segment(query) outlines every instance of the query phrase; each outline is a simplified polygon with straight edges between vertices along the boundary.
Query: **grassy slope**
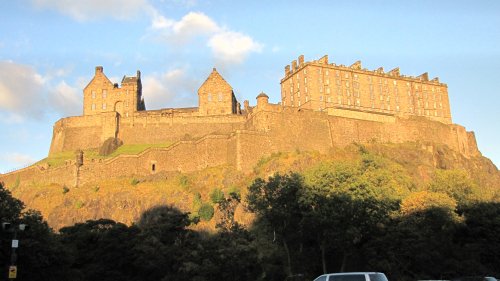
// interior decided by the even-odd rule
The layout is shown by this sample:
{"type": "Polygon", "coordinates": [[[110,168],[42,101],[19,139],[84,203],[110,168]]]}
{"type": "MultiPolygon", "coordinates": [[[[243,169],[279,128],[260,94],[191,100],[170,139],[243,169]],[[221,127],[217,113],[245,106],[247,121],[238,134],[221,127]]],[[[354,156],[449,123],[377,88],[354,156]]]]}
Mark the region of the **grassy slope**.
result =
{"type": "MultiPolygon", "coordinates": [[[[85,185],[78,188],[70,188],[66,193],[62,186],[55,185],[45,186],[22,182],[17,188],[11,188],[14,195],[24,201],[29,208],[40,210],[53,228],[58,229],[62,226],[89,219],[108,218],[128,223],[134,222],[145,209],[160,204],[171,204],[184,211],[196,212],[196,205],[192,202],[199,193],[203,202],[210,202],[209,194],[217,187],[227,194],[236,190],[245,198],[246,189],[256,177],[266,178],[277,172],[285,173],[293,171],[302,173],[322,162],[359,161],[361,157],[359,145],[352,145],[342,149],[333,149],[327,154],[297,151],[285,153],[277,153],[261,160],[250,174],[244,174],[231,167],[223,166],[205,169],[201,171],[186,174],[174,173],[163,173],[138,179],[126,178],[110,179],[85,185]]],[[[464,169],[482,188],[485,200],[500,200],[500,174],[494,165],[487,158],[466,159],[445,147],[436,147],[431,151],[428,146],[412,143],[406,144],[373,144],[362,148],[381,157],[387,162],[388,171],[398,173],[411,180],[416,190],[424,188],[438,168],[455,169],[464,169]]],[[[251,215],[244,211],[244,206],[239,206],[235,216],[240,222],[247,223],[251,222],[251,215]]],[[[143,151],[146,147],[142,146],[128,146],[115,153],[130,153],[143,151]]],[[[214,228],[216,218],[208,222],[203,222],[196,227],[209,230],[214,228]]],[[[66,159],[62,156],[51,159],[66,159]]]]}
{"type": "MultiPolygon", "coordinates": [[[[129,154],[135,155],[140,153],[149,148],[156,147],[168,147],[173,144],[170,141],[169,143],[151,144],[128,144],[120,146],[117,150],[109,155],[105,156],[100,156],[97,149],[92,149],[84,150],[84,154],[86,158],[91,159],[103,159],[115,157],[122,154],[129,154]]],[[[63,165],[66,161],[75,159],[75,151],[66,151],[53,154],[46,158],[38,162],[37,164],[47,164],[51,167],[57,167],[63,165]]]]}

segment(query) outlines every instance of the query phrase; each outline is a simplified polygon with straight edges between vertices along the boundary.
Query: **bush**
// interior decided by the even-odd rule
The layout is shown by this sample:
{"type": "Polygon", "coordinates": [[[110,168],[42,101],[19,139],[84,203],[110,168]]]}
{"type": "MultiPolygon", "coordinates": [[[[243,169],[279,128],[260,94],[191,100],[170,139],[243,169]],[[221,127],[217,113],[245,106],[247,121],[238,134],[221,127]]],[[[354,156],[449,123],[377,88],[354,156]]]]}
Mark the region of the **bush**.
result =
{"type": "Polygon", "coordinates": [[[180,186],[186,189],[189,185],[189,180],[187,176],[186,175],[182,175],[179,179],[179,182],[180,186]]]}
{"type": "Polygon", "coordinates": [[[70,190],[67,186],[63,186],[63,190],[62,193],[65,194],[69,192],[70,190]]]}
{"type": "Polygon", "coordinates": [[[78,200],[75,204],[76,209],[79,209],[83,207],[84,205],[84,203],[83,202],[79,200],[79,202],[78,200]]]}
{"type": "Polygon", "coordinates": [[[135,178],[134,177],[131,181],[131,185],[135,186],[136,185],[141,182],[137,179],[135,178]]]}
{"type": "Polygon", "coordinates": [[[198,209],[198,214],[201,220],[206,221],[207,221],[211,220],[214,215],[214,209],[211,205],[207,203],[203,203],[199,210],[198,209]]]}
{"type": "Polygon", "coordinates": [[[215,188],[210,194],[210,196],[212,203],[217,204],[224,200],[224,194],[222,190],[218,188],[215,188]]]}
{"type": "Polygon", "coordinates": [[[198,191],[194,196],[193,198],[192,209],[196,212],[200,209],[203,203],[201,196],[201,195],[198,191]]]}

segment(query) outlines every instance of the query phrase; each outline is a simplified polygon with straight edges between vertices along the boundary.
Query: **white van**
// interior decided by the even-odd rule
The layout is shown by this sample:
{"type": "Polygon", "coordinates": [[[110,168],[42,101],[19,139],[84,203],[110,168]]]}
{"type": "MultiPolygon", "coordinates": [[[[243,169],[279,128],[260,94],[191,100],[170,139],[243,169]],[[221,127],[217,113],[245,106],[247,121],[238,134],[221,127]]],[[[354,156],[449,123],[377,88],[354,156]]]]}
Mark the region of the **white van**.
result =
{"type": "Polygon", "coordinates": [[[313,280],[315,281],[388,281],[388,280],[384,273],[376,272],[347,272],[345,273],[331,273],[322,275],[313,280]]]}

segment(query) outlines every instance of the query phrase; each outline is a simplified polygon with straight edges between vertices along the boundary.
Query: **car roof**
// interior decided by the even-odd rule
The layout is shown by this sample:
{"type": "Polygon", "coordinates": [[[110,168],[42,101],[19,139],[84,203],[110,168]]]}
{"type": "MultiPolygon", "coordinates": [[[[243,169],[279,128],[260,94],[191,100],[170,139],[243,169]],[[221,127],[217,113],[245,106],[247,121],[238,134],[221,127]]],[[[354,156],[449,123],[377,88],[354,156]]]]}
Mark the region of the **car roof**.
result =
{"type": "Polygon", "coordinates": [[[344,272],[342,273],[334,273],[322,274],[325,275],[331,276],[338,275],[351,275],[368,274],[384,274],[380,272],[344,272]]]}

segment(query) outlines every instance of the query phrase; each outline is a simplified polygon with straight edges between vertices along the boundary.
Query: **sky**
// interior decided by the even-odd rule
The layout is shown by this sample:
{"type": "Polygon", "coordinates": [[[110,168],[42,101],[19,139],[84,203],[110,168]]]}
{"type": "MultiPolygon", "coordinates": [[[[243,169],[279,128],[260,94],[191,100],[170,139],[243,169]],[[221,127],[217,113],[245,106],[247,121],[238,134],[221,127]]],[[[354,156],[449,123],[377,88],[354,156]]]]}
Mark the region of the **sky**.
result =
{"type": "Polygon", "coordinates": [[[437,77],[448,86],[453,122],[475,132],[480,151],[496,164],[500,165],[500,86],[500,0],[409,1],[372,0],[344,1],[312,1],[164,0],[27,0],[9,1],[0,1],[0,174],[34,163],[47,156],[52,136],[52,126],[59,118],[82,115],[83,89],[94,75],[95,66],[102,66],[110,81],[119,83],[124,75],[133,76],[140,70],[147,109],[197,106],[197,90],[214,66],[232,86],[239,101],[249,100],[251,106],[256,103],[255,97],[262,91],[268,94],[272,103],[280,102],[280,80],[284,75],[284,67],[303,53],[306,61],[315,60],[328,53],[330,62],[349,65],[358,60],[368,69],[401,67],[401,74],[416,76],[428,71],[430,78],[437,77]]]}

